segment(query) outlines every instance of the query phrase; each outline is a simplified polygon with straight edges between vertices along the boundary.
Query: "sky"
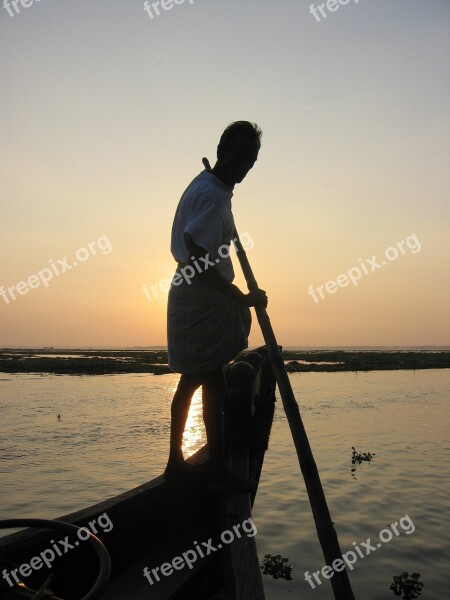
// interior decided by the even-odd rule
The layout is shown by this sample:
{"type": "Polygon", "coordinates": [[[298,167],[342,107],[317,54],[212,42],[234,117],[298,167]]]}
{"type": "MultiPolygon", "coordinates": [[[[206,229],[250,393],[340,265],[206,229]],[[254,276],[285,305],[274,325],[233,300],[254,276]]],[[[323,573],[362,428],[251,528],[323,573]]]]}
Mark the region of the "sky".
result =
{"type": "MultiPolygon", "coordinates": [[[[214,163],[218,139],[229,122],[246,119],[258,123],[264,132],[259,159],[242,184],[235,186],[232,206],[238,232],[246,235],[248,257],[258,282],[269,296],[268,312],[279,343],[284,346],[393,345],[449,345],[449,303],[450,82],[448,59],[450,47],[450,1],[438,0],[367,0],[321,3],[308,0],[185,0],[152,7],[139,0],[25,0],[0,6],[0,347],[17,346],[149,346],[166,344],[167,280],[173,276],[175,264],[170,252],[170,231],[177,204],[188,183],[202,170],[202,156],[214,163]]],[[[255,316],[249,345],[263,343],[255,316]]],[[[236,284],[246,289],[235,255],[236,284]]]]}

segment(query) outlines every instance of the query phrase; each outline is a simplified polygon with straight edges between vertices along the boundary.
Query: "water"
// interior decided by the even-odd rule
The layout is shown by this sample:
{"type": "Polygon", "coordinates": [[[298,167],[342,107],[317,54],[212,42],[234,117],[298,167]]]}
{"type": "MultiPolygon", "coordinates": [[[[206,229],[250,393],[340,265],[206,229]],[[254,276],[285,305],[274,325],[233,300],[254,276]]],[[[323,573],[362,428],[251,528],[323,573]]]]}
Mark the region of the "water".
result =
{"type": "MultiPolygon", "coordinates": [[[[358,557],[350,576],[358,600],[381,600],[395,598],[389,587],[393,576],[405,571],[421,573],[425,585],[424,600],[448,600],[450,535],[448,526],[449,490],[449,370],[357,373],[307,373],[290,376],[299,404],[343,552],[355,551],[354,541],[365,557],[358,557]],[[356,472],[351,472],[352,445],[359,451],[375,453],[373,460],[356,466],[356,472]],[[387,541],[382,543],[377,535],[383,529],[391,530],[382,534],[387,541]],[[367,555],[367,538],[376,549],[367,555]],[[397,522],[397,536],[391,528],[397,522]]],[[[26,374],[0,374],[1,435],[0,440],[0,518],[23,517],[55,518],[131,488],[160,474],[167,460],[171,399],[179,376],[142,374],[94,376],[65,376],[26,374]]],[[[304,599],[327,600],[332,597],[330,583],[319,573],[320,584],[313,578],[314,590],[305,579],[305,571],[317,573],[324,565],[305,489],[282,406],[279,402],[254,513],[260,559],[267,553],[288,557],[293,567],[293,582],[264,577],[267,600],[304,599]]],[[[197,393],[191,409],[184,448],[189,455],[205,442],[201,414],[201,397],[197,393]]]]}

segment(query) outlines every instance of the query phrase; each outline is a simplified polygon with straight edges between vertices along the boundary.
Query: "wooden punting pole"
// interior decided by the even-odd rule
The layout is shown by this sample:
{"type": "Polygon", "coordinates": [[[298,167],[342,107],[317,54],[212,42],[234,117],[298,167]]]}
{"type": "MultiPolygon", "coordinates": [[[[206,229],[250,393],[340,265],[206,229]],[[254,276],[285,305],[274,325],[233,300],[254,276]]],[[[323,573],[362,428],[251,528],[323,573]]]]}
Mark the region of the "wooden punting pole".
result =
{"type": "MultiPolygon", "coordinates": [[[[316,527],[326,564],[331,566],[333,561],[342,557],[338,539],[331,518],[317,468],[302,420],[299,409],[270,320],[266,310],[263,305],[254,307],[257,317],[267,348],[293,438],[299,462],[309,498],[316,527]]],[[[354,600],[353,594],[347,570],[335,571],[330,580],[333,589],[335,600],[354,600]]],[[[250,292],[257,290],[258,286],[244,249],[235,228],[233,242],[250,292]]]]}

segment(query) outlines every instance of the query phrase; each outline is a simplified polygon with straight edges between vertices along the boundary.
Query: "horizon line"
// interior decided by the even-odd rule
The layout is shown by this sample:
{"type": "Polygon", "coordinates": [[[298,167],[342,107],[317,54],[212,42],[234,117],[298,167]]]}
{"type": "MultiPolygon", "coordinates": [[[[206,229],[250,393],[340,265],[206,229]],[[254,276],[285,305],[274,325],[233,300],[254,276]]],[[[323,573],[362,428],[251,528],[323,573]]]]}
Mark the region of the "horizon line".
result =
{"type": "MultiPolygon", "coordinates": [[[[63,345],[49,346],[31,345],[27,346],[19,345],[0,346],[0,351],[11,350],[9,349],[20,350],[92,350],[96,351],[105,350],[167,350],[167,345],[126,346],[111,345],[87,346],[77,346],[63,345]]],[[[395,348],[406,349],[414,348],[427,349],[431,348],[436,349],[445,349],[450,350],[450,345],[418,344],[420,345],[313,345],[296,345],[282,346],[282,350],[300,350],[305,349],[324,350],[349,349],[347,348],[358,349],[391,349],[395,348]]],[[[248,349],[260,347],[261,346],[249,346],[248,349]]]]}

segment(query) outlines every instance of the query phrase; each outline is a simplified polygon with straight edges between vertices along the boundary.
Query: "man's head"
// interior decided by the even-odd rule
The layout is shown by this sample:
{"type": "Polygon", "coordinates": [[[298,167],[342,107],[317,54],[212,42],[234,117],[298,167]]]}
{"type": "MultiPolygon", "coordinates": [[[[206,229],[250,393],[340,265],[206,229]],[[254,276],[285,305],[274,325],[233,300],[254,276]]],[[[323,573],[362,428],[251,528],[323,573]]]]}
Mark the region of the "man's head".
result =
{"type": "Polygon", "coordinates": [[[217,162],[214,168],[214,172],[226,183],[231,186],[243,181],[248,172],[253,166],[257,158],[261,143],[262,132],[257,124],[246,121],[238,121],[231,124],[226,128],[221,137],[217,149],[217,162]]]}

